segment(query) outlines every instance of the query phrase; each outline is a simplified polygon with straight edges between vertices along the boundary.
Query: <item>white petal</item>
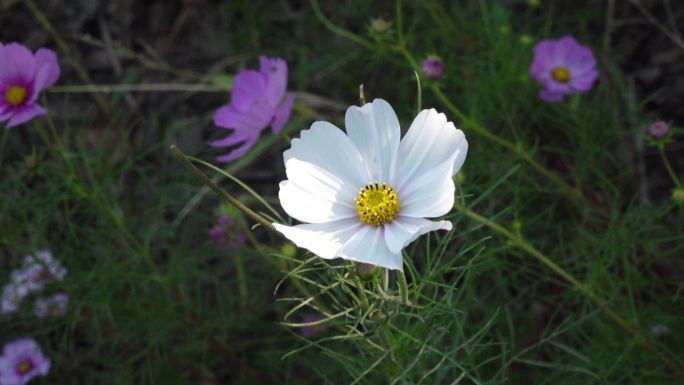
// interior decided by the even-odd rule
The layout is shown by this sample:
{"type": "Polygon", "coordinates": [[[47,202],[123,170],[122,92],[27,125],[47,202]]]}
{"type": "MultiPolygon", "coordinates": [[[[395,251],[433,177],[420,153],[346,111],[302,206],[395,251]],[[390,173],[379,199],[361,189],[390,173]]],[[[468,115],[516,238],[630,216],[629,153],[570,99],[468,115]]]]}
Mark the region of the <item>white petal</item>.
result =
{"type": "Polygon", "coordinates": [[[294,226],[286,226],[278,223],[274,223],[275,228],[299,247],[304,248],[323,258],[330,259],[335,258],[343,245],[347,242],[358,232],[363,228],[363,224],[356,218],[349,218],[326,223],[316,224],[305,224],[294,226]]]}
{"type": "Polygon", "coordinates": [[[450,158],[446,161],[432,169],[427,170],[421,174],[417,174],[397,191],[400,202],[400,206],[399,215],[421,218],[428,217],[437,217],[446,214],[453,208],[454,200],[455,186],[452,178],[453,162],[450,158]]]}
{"type": "Polygon", "coordinates": [[[385,101],[381,99],[375,99],[374,101],[361,107],[353,106],[348,108],[345,117],[345,127],[349,137],[359,150],[366,164],[370,179],[366,183],[375,181],[382,182],[388,182],[393,175],[396,155],[399,145],[401,132],[398,119],[391,106],[385,101]]]}
{"type": "MultiPolygon", "coordinates": [[[[331,188],[322,188],[315,191],[310,191],[305,187],[299,185],[290,180],[280,182],[279,200],[286,213],[299,221],[313,223],[321,223],[356,216],[356,211],[349,201],[340,198],[339,190],[337,191],[331,188]]],[[[307,184],[304,186],[312,186],[312,184],[307,184]]]]}
{"type": "Polygon", "coordinates": [[[430,171],[447,160],[451,162],[450,176],[457,172],[456,166],[461,166],[467,151],[467,142],[462,131],[457,129],[452,122],[447,122],[446,115],[437,112],[433,109],[421,111],[411,125],[407,133],[400,143],[397,155],[396,175],[392,182],[395,189],[400,190],[410,181],[418,176],[430,171]]]}
{"type": "Polygon", "coordinates": [[[432,221],[420,218],[398,216],[394,221],[389,224],[385,225],[385,240],[391,252],[401,252],[402,249],[422,235],[429,232],[437,230],[452,230],[452,223],[448,221],[432,221]]]}
{"type": "Polygon", "coordinates": [[[391,252],[385,239],[385,230],[384,226],[376,227],[365,225],[346,243],[338,253],[339,256],[345,259],[367,263],[395,270],[402,270],[403,262],[401,252],[391,252]]]}
{"type": "MultiPolygon", "coordinates": [[[[310,129],[301,131],[300,137],[292,140],[290,149],[284,152],[285,168],[289,168],[288,161],[294,159],[313,164],[339,179],[344,185],[356,191],[367,183],[369,178],[365,170],[363,159],[357,148],[348,137],[337,127],[327,122],[318,121],[313,123],[310,129]]],[[[298,181],[293,181],[298,184],[298,181]]]]}
{"type": "Polygon", "coordinates": [[[463,141],[461,141],[459,145],[458,154],[454,160],[452,175],[456,175],[460,170],[464,163],[467,155],[468,149],[468,143],[464,136],[463,141]]]}

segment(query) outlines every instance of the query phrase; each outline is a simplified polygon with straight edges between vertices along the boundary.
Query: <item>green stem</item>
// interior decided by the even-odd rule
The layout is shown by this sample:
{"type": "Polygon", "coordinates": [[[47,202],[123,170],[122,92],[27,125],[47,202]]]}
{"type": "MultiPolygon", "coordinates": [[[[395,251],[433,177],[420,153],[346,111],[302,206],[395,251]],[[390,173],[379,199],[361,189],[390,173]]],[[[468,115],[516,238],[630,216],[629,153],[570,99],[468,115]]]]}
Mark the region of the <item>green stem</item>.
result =
{"type": "Polygon", "coordinates": [[[661,158],[669,175],[677,187],[682,188],[682,184],[678,177],[674,171],[668,159],[664,150],[664,146],[660,145],[658,147],[660,155],[661,158]]]}
{"type": "Polygon", "coordinates": [[[580,281],[564,269],[555,263],[547,256],[517,235],[495,222],[469,209],[465,209],[466,216],[480,223],[484,224],[493,230],[507,238],[515,246],[521,249],[531,255],[564,279],[595,304],[597,308],[617,324],[631,336],[635,341],[656,354],[668,366],[680,375],[684,375],[684,367],[681,363],[674,360],[666,353],[653,344],[636,328],[623,318],[610,307],[608,303],[599,296],[586,284],[580,281]]]}
{"type": "Polygon", "coordinates": [[[399,281],[398,279],[398,284],[403,303],[407,305],[409,304],[408,286],[407,281],[405,275],[403,271],[399,271],[398,273],[399,281]]]}
{"type": "Polygon", "coordinates": [[[126,92],[134,91],[141,92],[218,92],[222,93],[230,91],[229,87],[215,85],[201,84],[175,83],[144,83],[142,84],[98,84],[72,85],[54,86],[46,91],[53,93],[103,93],[126,92]]]}
{"type": "Polygon", "coordinates": [[[364,312],[368,311],[370,307],[370,304],[367,296],[365,292],[365,286],[357,274],[353,274],[355,275],[355,283],[359,292],[361,305],[364,312]]]}

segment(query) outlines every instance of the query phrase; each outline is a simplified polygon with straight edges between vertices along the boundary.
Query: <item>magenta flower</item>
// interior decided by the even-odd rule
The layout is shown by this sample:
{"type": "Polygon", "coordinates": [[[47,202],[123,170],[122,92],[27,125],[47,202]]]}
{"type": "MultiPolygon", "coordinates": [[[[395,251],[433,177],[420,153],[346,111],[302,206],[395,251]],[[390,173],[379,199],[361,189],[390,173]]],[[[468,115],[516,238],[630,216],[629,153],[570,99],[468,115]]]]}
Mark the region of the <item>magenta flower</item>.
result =
{"type": "Polygon", "coordinates": [[[36,299],[34,311],[35,315],[40,318],[53,317],[58,317],[65,314],[68,304],[69,298],[67,294],[63,293],[58,293],[46,298],[40,298],[36,299]]]}
{"type": "Polygon", "coordinates": [[[56,82],[60,74],[60,70],[55,52],[44,48],[39,49],[34,55],[29,49],[17,43],[10,43],[6,45],[0,44],[0,122],[9,120],[5,128],[10,128],[26,122],[37,116],[45,114],[47,111],[37,103],[37,98],[40,92],[56,82]]]}
{"type": "Polygon", "coordinates": [[[436,80],[440,79],[443,75],[444,71],[444,64],[439,58],[434,56],[431,56],[422,61],[421,66],[421,71],[424,77],[432,80],[436,80]]]}
{"type": "Polygon", "coordinates": [[[286,94],[287,78],[287,64],[283,59],[260,56],[260,71],[245,70],[237,74],[234,80],[231,98],[231,103],[218,109],[214,116],[214,123],[221,128],[233,129],[232,133],[220,140],[210,142],[210,146],[219,147],[239,146],[230,152],[216,158],[221,162],[229,162],[242,156],[255,144],[263,130],[270,125],[274,133],[278,133],[289,120],[294,100],[294,95],[286,94]]]}
{"type": "Polygon", "coordinates": [[[657,139],[663,138],[668,135],[669,130],[669,126],[666,122],[659,120],[654,122],[649,126],[648,131],[653,138],[659,138],[657,139]]]}
{"type": "Polygon", "coordinates": [[[596,60],[591,49],[578,43],[572,36],[565,36],[557,40],[548,39],[538,42],[534,48],[534,58],[529,70],[530,76],[536,81],[540,83],[543,87],[539,94],[543,100],[551,102],[559,102],[568,94],[585,92],[591,89],[594,83],[598,78],[598,72],[596,68],[596,60]]]}
{"type": "Polygon", "coordinates": [[[216,224],[209,232],[210,237],[217,246],[226,246],[230,250],[236,250],[245,244],[246,239],[244,233],[237,228],[234,218],[227,215],[220,215],[216,224]]]}
{"type": "Polygon", "coordinates": [[[8,343],[4,347],[3,354],[0,358],[0,385],[23,385],[27,383],[34,377],[41,375],[47,375],[50,368],[50,360],[44,356],[40,347],[33,339],[19,339],[8,343]]]}

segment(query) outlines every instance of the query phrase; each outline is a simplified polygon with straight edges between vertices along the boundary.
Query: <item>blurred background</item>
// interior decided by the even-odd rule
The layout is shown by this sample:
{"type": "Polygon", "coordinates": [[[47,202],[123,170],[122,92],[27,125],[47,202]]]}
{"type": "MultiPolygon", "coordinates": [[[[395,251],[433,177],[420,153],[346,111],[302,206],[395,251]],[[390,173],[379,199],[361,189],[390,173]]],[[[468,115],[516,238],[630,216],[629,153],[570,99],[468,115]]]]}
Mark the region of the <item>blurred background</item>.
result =
{"type": "MultiPolygon", "coordinates": [[[[0,343],[28,335],[36,339],[53,363],[49,375],[32,380],[37,384],[506,384],[678,384],[684,377],[683,244],[682,198],[672,195],[676,185],[646,131],[652,122],[663,119],[671,128],[670,142],[662,150],[680,181],[684,172],[684,146],[680,129],[684,116],[684,4],[677,0],[327,1],[208,1],[0,0],[0,43],[21,42],[33,51],[45,46],[57,51],[62,72],[58,83],[40,97],[50,116],[2,132],[0,159],[0,284],[4,285],[26,255],[47,249],[69,270],[65,279],[47,288],[70,295],[65,316],[41,320],[34,315],[29,299],[16,314],[0,316],[0,343]],[[175,144],[188,154],[210,162],[227,151],[206,145],[228,133],[211,122],[214,112],[229,101],[233,76],[241,70],[258,68],[258,56],[282,57],[288,64],[288,89],[296,94],[295,108],[282,136],[266,131],[255,147],[242,158],[221,167],[242,180],[279,210],[276,184],[285,177],[282,155],[292,137],[318,119],[343,127],[345,108],[358,104],[360,83],[368,101],[380,96],[392,104],[405,131],[416,113],[416,64],[434,54],[444,63],[444,75],[437,80],[422,77],[422,106],[443,112],[466,134],[471,148],[457,183],[460,204],[507,228],[515,239],[456,209],[454,238],[428,237],[406,251],[417,263],[409,282],[422,308],[385,304],[386,321],[367,321],[353,306],[348,292],[326,263],[257,227],[221,201],[172,158],[167,146],[175,144]],[[596,54],[600,78],[592,90],[561,103],[544,103],[528,73],[537,40],[572,35],[596,54]],[[342,315],[317,326],[291,325],[321,319],[320,309],[306,302],[311,294],[342,315]],[[528,244],[583,283],[578,287],[535,257],[520,242],[528,244]],[[587,288],[618,314],[618,322],[583,289],[587,288]],[[493,133],[512,145],[507,147],[481,131],[493,133]],[[434,256],[430,244],[443,251],[434,256]]],[[[254,208],[260,203],[237,184],[221,177],[220,185],[254,208]]]]}

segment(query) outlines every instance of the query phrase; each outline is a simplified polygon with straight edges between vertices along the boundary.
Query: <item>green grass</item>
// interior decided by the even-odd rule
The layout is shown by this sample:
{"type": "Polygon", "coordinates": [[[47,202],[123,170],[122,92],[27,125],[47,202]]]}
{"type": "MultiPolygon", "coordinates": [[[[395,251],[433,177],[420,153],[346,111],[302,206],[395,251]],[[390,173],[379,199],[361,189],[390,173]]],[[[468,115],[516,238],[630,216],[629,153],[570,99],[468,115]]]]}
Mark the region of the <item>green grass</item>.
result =
{"type": "MultiPolygon", "coordinates": [[[[398,274],[379,272],[361,282],[352,264],[316,258],[300,249],[295,255],[280,249],[287,243],[246,218],[239,223],[253,236],[241,250],[229,253],[212,245],[207,234],[216,219],[220,198],[209,192],[195,206],[187,204],[203,187],[167,150],[173,142],[190,155],[212,162],[216,153],[203,143],[219,136],[210,119],[213,110],[228,99],[224,93],[147,94],[140,110],[131,109],[122,94],[103,95],[112,115],[106,117],[88,95],[47,93],[51,116],[0,133],[0,284],[4,284],[26,254],[49,247],[69,270],[66,280],[47,289],[67,291],[71,300],[66,317],[46,322],[33,317],[28,298],[18,315],[0,317],[0,344],[19,336],[35,336],[54,363],[50,375],[34,383],[196,384],[256,383],[317,384],[675,384],[682,376],[665,363],[682,368],[684,320],[681,299],[683,212],[668,200],[645,205],[638,197],[637,172],[628,144],[640,136],[646,114],[603,42],[604,8],[549,1],[537,8],[518,3],[513,9],[498,1],[373,3],[362,1],[297,5],[224,1],[207,13],[206,28],[186,29],[175,44],[193,44],[208,62],[192,58],[191,48],[170,50],[168,62],[211,79],[235,73],[239,64],[215,65],[226,57],[245,55],[250,68],[259,54],[280,55],[289,61],[291,89],[323,96],[344,105],[356,104],[361,82],[368,100],[379,97],[389,100],[406,129],[416,112],[415,62],[433,53],[446,61],[446,76],[438,83],[422,80],[422,107],[441,110],[465,132],[471,147],[458,186],[458,205],[450,215],[455,231],[428,235],[405,249],[407,293],[401,292],[398,274]],[[592,91],[559,104],[542,103],[527,73],[536,39],[572,34],[593,48],[600,61],[601,80],[592,91]],[[313,338],[301,337],[299,325],[310,311],[332,316],[325,330],[313,338]],[[384,35],[369,30],[370,18],[383,17],[393,24],[384,35]],[[672,334],[654,339],[647,332],[655,324],[666,324],[672,334]],[[627,331],[605,311],[613,311],[633,332],[627,331]]],[[[288,140],[268,134],[246,159],[228,168],[277,208],[277,182],[285,178],[281,155],[288,140]]],[[[301,103],[285,130],[294,138],[317,117],[343,126],[343,111],[301,103]]],[[[152,67],[123,55],[126,78],[94,76],[96,82],[114,84],[141,80],[152,67]]],[[[256,211],[269,214],[266,208],[236,184],[224,179],[218,184],[256,211]]],[[[60,85],[82,84],[67,65],[60,85]]],[[[156,82],[183,82],[171,72],[156,82]]],[[[66,30],[56,30],[76,46],[66,30]]],[[[17,4],[10,11],[27,12],[17,4]]],[[[221,175],[203,168],[213,178],[221,175]]]]}

